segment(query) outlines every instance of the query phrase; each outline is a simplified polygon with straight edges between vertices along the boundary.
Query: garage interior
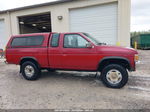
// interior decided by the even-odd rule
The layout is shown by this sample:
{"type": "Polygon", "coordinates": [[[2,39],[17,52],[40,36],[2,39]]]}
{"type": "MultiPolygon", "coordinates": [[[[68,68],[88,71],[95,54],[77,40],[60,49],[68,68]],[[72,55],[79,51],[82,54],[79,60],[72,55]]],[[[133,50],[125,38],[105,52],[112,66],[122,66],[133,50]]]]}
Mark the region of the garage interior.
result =
{"type": "Polygon", "coordinates": [[[18,17],[19,21],[19,28],[20,34],[35,33],[50,32],[52,31],[51,26],[51,17],[50,13],[43,13],[41,14],[31,15],[20,17],[18,17]]]}

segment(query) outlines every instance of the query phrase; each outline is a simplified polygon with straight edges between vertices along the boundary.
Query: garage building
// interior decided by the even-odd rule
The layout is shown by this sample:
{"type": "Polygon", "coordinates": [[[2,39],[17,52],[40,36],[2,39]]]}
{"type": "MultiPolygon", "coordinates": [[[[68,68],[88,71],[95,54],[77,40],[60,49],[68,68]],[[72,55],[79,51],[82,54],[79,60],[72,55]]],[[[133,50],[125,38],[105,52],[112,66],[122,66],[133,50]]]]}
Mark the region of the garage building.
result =
{"type": "Polygon", "coordinates": [[[130,9],[131,3],[130,5],[131,0],[61,0],[57,1],[41,4],[29,6],[13,9],[8,10],[0,11],[0,48],[5,48],[6,44],[9,39],[11,35],[31,33],[48,32],[85,32],[90,33],[93,37],[97,38],[100,42],[103,42],[112,45],[130,46],[130,9]]]}

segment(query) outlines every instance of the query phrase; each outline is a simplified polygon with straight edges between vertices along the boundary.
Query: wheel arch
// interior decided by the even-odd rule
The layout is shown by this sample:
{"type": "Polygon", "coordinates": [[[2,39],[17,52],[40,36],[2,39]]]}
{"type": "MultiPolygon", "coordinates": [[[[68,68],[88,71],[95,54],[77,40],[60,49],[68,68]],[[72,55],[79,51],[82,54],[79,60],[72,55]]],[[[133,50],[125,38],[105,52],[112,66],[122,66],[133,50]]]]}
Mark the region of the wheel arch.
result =
{"type": "Polygon", "coordinates": [[[130,62],[127,58],[121,57],[111,56],[109,57],[105,57],[102,59],[100,61],[98,65],[97,70],[102,71],[102,69],[106,66],[110,64],[117,64],[121,65],[126,68],[126,69],[131,70],[131,66],[130,62]]]}
{"type": "Polygon", "coordinates": [[[21,66],[23,63],[29,61],[34,63],[34,65],[35,63],[37,67],[40,68],[40,65],[35,57],[22,57],[20,60],[20,64],[19,62],[20,68],[20,73],[22,69],[21,66]]]}

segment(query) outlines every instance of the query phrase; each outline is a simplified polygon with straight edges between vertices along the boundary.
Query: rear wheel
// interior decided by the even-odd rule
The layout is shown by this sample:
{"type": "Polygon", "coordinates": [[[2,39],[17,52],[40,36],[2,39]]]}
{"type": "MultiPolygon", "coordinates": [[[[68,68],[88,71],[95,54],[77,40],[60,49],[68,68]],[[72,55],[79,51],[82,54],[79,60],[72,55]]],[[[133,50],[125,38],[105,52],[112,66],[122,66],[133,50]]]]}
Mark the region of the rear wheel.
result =
{"type": "Polygon", "coordinates": [[[101,77],[102,81],[107,87],[114,88],[121,88],[125,86],[125,85],[128,81],[128,73],[126,69],[126,68],[123,67],[123,66],[116,64],[112,64],[107,66],[102,70],[101,77]]]}
{"type": "Polygon", "coordinates": [[[22,71],[21,69],[23,77],[27,80],[37,80],[40,76],[41,71],[40,70],[37,66],[37,65],[32,62],[29,61],[25,62],[21,65],[22,71]]]}

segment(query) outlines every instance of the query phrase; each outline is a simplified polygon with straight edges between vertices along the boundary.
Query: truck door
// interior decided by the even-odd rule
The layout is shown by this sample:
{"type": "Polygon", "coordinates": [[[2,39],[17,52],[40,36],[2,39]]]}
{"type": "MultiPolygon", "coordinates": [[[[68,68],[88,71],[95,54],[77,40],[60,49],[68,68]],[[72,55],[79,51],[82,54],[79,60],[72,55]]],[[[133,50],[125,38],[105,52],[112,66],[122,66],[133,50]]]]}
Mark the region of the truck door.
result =
{"type": "Polygon", "coordinates": [[[96,70],[97,60],[96,47],[95,49],[94,44],[92,48],[87,48],[86,46],[89,42],[85,37],[79,34],[64,34],[62,40],[63,38],[62,53],[62,59],[61,57],[62,67],[65,69],[82,70],[96,70]]]}
{"type": "Polygon", "coordinates": [[[48,48],[48,53],[49,67],[52,68],[61,68],[61,58],[62,54],[61,56],[62,52],[60,46],[60,34],[58,33],[54,33],[50,36],[48,48]]]}

